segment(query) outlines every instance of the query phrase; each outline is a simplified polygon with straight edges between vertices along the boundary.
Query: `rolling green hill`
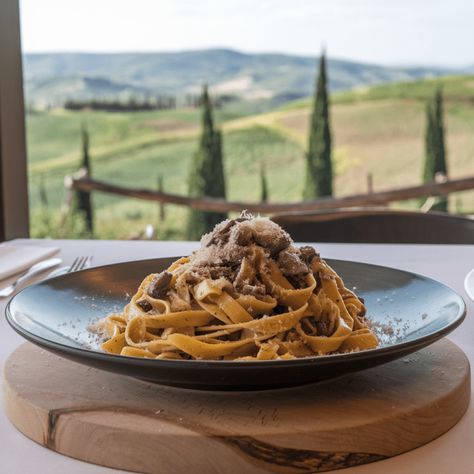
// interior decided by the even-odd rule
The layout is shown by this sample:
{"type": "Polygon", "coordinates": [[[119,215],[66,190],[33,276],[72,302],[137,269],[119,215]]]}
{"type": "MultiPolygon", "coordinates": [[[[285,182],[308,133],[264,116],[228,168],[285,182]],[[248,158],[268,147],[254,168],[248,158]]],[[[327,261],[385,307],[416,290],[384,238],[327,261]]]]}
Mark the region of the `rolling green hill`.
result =
{"type": "MultiPolygon", "coordinates": [[[[369,87],[358,87],[351,90],[337,93],[332,96],[332,102],[337,104],[389,99],[425,101],[431,97],[437,87],[441,87],[444,93],[445,99],[451,103],[457,102],[465,105],[474,104],[474,74],[470,75],[450,75],[427,79],[422,79],[393,83],[376,85],[369,87]]],[[[294,101],[290,101],[281,107],[285,110],[309,107],[311,104],[311,98],[304,98],[294,101]]]]}
{"type": "MultiPolygon", "coordinates": [[[[93,176],[122,185],[156,188],[158,175],[164,175],[165,190],[186,194],[189,163],[196,148],[199,129],[199,112],[195,110],[179,110],[132,113],[76,112],[55,110],[27,115],[27,128],[29,159],[30,196],[33,236],[54,235],[53,229],[66,194],[63,184],[63,177],[77,168],[79,161],[79,125],[85,121],[90,129],[93,176]],[[41,180],[46,184],[49,210],[47,218],[54,223],[45,223],[45,214],[40,203],[38,186],[41,180]]],[[[438,81],[427,80],[380,87],[333,95],[331,113],[336,174],[335,189],[338,196],[366,191],[367,173],[373,173],[375,191],[419,183],[421,179],[425,105],[423,99],[433,91],[438,81]]],[[[255,201],[260,195],[258,172],[261,163],[265,163],[268,175],[270,200],[296,201],[301,199],[307,131],[310,111],[309,101],[301,101],[268,113],[237,117],[224,109],[217,112],[218,121],[224,132],[225,167],[228,181],[228,198],[255,201]]],[[[97,236],[104,238],[127,238],[143,230],[148,222],[157,228],[159,238],[184,238],[183,229],[185,210],[177,206],[167,206],[167,216],[164,222],[159,221],[158,204],[96,194],[97,236]]],[[[449,174],[454,178],[474,173],[474,76],[442,78],[446,101],[446,124],[449,174]]],[[[474,212],[474,191],[453,194],[450,204],[453,211],[474,212]]],[[[403,203],[411,207],[417,203],[403,203]]]]}

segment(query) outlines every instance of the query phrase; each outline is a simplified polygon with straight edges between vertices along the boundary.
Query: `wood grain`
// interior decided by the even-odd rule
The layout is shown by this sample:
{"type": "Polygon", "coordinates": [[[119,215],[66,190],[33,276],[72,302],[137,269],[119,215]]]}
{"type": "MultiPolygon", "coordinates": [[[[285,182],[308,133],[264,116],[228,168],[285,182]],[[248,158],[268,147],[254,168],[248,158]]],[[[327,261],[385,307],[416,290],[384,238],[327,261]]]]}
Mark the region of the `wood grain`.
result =
{"type": "Polygon", "coordinates": [[[450,429],[463,415],[470,400],[470,372],[468,360],[457,346],[445,339],[410,356],[383,366],[337,379],[301,387],[255,392],[218,392],[196,391],[160,386],[114,374],[103,372],[68,361],[27,343],[12,354],[6,364],[4,374],[5,409],[12,423],[25,435],[54,451],[93,463],[145,473],[315,473],[377,461],[415,448],[430,441],[450,429]]]}

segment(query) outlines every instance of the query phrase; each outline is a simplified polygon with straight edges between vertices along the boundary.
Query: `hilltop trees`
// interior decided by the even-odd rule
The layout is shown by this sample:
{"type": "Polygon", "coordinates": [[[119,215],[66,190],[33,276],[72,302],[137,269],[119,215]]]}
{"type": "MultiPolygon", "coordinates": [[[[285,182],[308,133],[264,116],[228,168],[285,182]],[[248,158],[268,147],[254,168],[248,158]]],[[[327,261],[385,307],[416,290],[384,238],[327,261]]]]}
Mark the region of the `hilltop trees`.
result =
{"type": "Polygon", "coordinates": [[[310,131],[308,151],[306,157],[306,172],[303,196],[304,200],[309,200],[324,196],[332,196],[333,190],[332,183],[333,175],[331,157],[331,136],[329,118],[329,105],[327,89],[326,60],[324,52],[320,57],[319,70],[317,80],[310,126],[310,131]]]}
{"type": "Polygon", "coordinates": [[[169,110],[176,109],[177,105],[177,99],[173,96],[159,95],[155,97],[139,98],[132,96],[127,100],[99,98],[86,100],[88,99],[79,100],[69,99],[65,101],[63,106],[67,110],[75,111],[90,110],[110,112],[134,112],[160,110],[169,110]]]}
{"type": "MultiPolygon", "coordinates": [[[[92,236],[93,230],[93,212],[90,193],[85,191],[77,190],[76,192],[74,209],[76,214],[80,216],[84,221],[87,232],[92,236]]],[[[81,145],[82,149],[81,164],[81,169],[85,170],[86,174],[90,177],[91,171],[89,148],[89,133],[84,123],[81,128],[81,145]]]]}
{"type": "MultiPolygon", "coordinates": [[[[438,172],[447,177],[446,151],[445,147],[443,117],[443,99],[441,90],[439,87],[435,93],[434,98],[428,102],[426,110],[425,150],[425,160],[423,174],[423,181],[427,183],[435,181],[438,172]]],[[[448,211],[448,200],[446,196],[438,198],[438,199],[431,209],[446,212],[448,211]]]]}
{"type": "MultiPolygon", "coordinates": [[[[226,189],[223,165],[222,146],[221,132],[215,129],[213,121],[212,108],[207,86],[208,85],[204,85],[202,95],[202,104],[203,108],[202,117],[202,130],[198,149],[193,158],[189,180],[189,195],[193,197],[200,197],[205,196],[222,198],[226,198],[226,189]]],[[[188,214],[187,231],[187,235],[189,239],[199,239],[201,235],[210,231],[218,223],[228,216],[224,213],[207,212],[194,209],[190,209],[188,214]]]]}

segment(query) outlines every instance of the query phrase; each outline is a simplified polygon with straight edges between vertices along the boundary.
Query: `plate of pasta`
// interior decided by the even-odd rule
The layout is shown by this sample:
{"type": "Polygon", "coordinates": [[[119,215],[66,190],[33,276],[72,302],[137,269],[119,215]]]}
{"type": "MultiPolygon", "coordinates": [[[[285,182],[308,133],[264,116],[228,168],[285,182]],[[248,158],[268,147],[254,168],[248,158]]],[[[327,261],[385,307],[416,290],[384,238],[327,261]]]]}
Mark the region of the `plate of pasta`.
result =
{"type": "Polygon", "coordinates": [[[19,293],[7,306],[7,319],[14,329],[27,339],[63,356],[84,364],[163,384],[202,389],[252,389],[288,386],[321,380],[372,367],[406,355],[441,338],[462,322],[466,309],[461,297],[444,285],[428,278],[400,270],[355,262],[323,259],[313,246],[296,246],[285,231],[269,219],[242,214],[239,218],[224,221],[202,237],[200,248],[188,256],[129,262],[94,268],[57,277],[32,286],[19,293]]]}

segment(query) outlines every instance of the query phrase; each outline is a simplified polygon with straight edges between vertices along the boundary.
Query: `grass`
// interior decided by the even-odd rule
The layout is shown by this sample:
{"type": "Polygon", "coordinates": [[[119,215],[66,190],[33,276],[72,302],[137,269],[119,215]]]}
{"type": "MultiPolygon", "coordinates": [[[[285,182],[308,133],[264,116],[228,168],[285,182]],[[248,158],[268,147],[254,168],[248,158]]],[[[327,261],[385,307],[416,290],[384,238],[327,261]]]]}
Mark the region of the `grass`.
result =
{"type": "MultiPolygon", "coordinates": [[[[303,150],[298,144],[288,140],[277,132],[260,126],[225,133],[224,147],[225,165],[227,178],[228,198],[252,201],[257,201],[260,196],[260,182],[259,177],[260,163],[267,163],[270,196],[274,195],[280,199],[298,199],[300,194],[300,182],[303,159],[303,150]],[[288,180],[288,169],[296,171],[288,180]],[[287,163],[293,164],[288,168],[287,163]]],[[[95,159],[93,154],[93,172],[95,177],[116,184],[157,189],[159,174],[164,178],[164,189],[174,193],[186,194],[188,169],[194,152],[197,147],[197,137],[177,140],[154,147],[138,148],[131,152],[116,153],[113,160],[95,159]]],[[[128,199],[96,192],[93,197],[96,214],[97,234],[103,238],[125,238],[136,235],[149,223],[155,224],[160,238],[185,238],[182,231],[186,215],[185,210],[177,206],[166,205],[166,218],[164,222],[159,222],[159,204],[128,199]]],[[[66,196],[61,173],[43,175],[47,189],[49,208],[58,209],[64,201],[66,196]]],[[[39,179],[33,174],[30,178],[30,200],[33,213],[39,214],[39,179]]]]}
{"type": "MultiPolygon", "coordinates": [[[[373,101],[391,99],[425,101],[432,97],[437,87],[441,87],[446,99],[450,102],[459,102],[464,104],[474,102],[474,75],[465,75],[461,76],[444,76],[436,78],[394,83],[390,83],[369,87],[360,87],[352,90],[340,92],[330,97],[333,104],[351,103],[365,101],[373,101]]],[[[310,107],[312,100],[311,98],[305,98],[290,102],[281,107],[281,110],[289,110],[310,107]]]]}
{"type": "Polygon", "coordinates": [[[436,88],[441,87],[448,102],[455,102],[466,103],[474,101],[474,76],[445,76],[434,79],[385,84],[369,88],[362,88],[338,94],[335,99],[338,103],[364,101],[370,100],[393,99],[425,101],[432,97],[436,88]]]}
{"type": "MultiPolygon", "coordinates": [[[[163,175],[165,191],[186,194],[190,161],[196,148],[199,129],[199,114],[196,109],[128,114],[52,111],[28,116],[27,126],[28,138],[30,195],[34,235],[45,235],[34,222],[42,219],[38,187],[41,177],[47,185],[49,209],[56,215],[65,198],[63,177],[77,168],[79,157],[79,129],[82,122],[86,122],[90,130],[93,175],[99,179],[127,186],[157,188],[158,174],[163,175]]],[[[375,190],[419,184],[423,160],[424,100],[426,92],[434,90],[435,81],[416,82],[412,83],[380,86],[361,92],[344,93],[333,97],[331,110],[336,174],[335,189],[338,196],[365,192],[368,173],[373,175],[375,190]]],[[[259,169],[263,162],[267,170],[270,201],[298,201],[301,195],[310,106],[301,102],[287,107],[255,115],[246,115],[251,109],[237,106],[219,111],[217,119],[224,132],[224,151],[228,198],[255,202],[260,196],[259,169]]],[[[149,222],[155,225],[159,239],[184,238],[183,231],[187,210],[168,204],[165,221],[159,221],[158,204],[96,193],[93,198],[96,211],[97,236],[104,238],[127,238],[139,234],[149,222]]],[[[445,115],[449,171],[451,178],[474,174],[474,77],[442,79],[446,98],[445,115]]],[[[452,211],[474,212],[474,191],[456,193],[451,200],[452,211]]],[[[416,205],[408,202],[402,206],[416,205]]]]}
{"type": "MultiPolygon", "coordinates": [[[[227,176],[228,198],[252,201],[257,201],[260,195],[259,172],[261,162],[286,163],[293,157],[300,156],[296,168],[301,168],[303,157],[302,151],[298,145],[288,141],[275,132],[261,127],[226,133],[224,144],[225,167],[227,176]]],[[[143,150],[134,154],[133,161],[124,157],[122,166],[111,162],[104,163],[97,167],[97,177],[116,183],[130,186],[130,183],[139,183],[143,187],[157,188],[158,174],[163,174],[165,190],[175,193],[187,194],[187,173],[197,143],[194,139],[189,141],[172,143],[155,149],[143,150]]],[[[155,203],[134,201],[108,195],[97,195],[94,202],[98,210],[99,224],[98,231],[99,235],[116,236],[117,224],[125,219],[126,223],[121,229],[119,235],[123,237],[135,234],[144,228],[147,223],[154,223],[160,238],[183,238],[183,230],[186,217],[186,210],[178,206],[166,206],[166,220],[159,222],[159,205],[155,203]]],[[[289,199],[298,199],[298,176],[293,176],[294,181],[287,179],[285,167],[273,167],[269,170],[270,194],[277,192],[280,185],[285,187],[289,199]]]]}

